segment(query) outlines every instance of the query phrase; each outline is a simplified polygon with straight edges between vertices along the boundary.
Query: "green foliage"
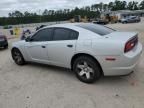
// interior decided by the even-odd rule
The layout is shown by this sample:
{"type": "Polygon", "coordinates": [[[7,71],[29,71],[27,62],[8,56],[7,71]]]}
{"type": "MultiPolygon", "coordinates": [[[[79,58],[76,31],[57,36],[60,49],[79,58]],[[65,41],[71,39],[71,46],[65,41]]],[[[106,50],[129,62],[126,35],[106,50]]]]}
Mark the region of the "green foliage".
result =
{"type": "Polygon", "coordinates": [[[138,10],[139,9],[138,6],[138,2],[132,1],[128,3],[128,9],[131,10],[138,10]]]}
{"type": "Polygon", "coordinates": [[[144,9],[144,0],[140,3],[140,6],[139,4],[140,9],[144,9]]]}
{"type": "Polygon", "coordinates": [[[110,2],[109,7],[110,5],[113,11],[118,10],[125,10],[127,7],[127,3],[128,2],[124,1],[115,0],[115,2],[110,2]]]}
{"type": "Polygon", "coordinates": [[[99,12],[94,12],[89,9],[92,9],[88,6],[81,8],[76,7],[76,8],[71,10],[69,9],[59,10],[55,11],[53,10],[49,10],[45,9],[43,13],[41,14],[43,15],[39,15],[36,13],[30,13],[26,11],[27,12],[21,13],[20,11],[16,11],[11,13],[9,13],[9,17],[6,17],[0,18],[0,25],[12,25],[19,24],[36,23],[42,22],[59,21],[63,21],[72,19],[75,15],[81,15],[83,17],[87,16],[89,18],[96,18],[100,15],[99,12]]]}

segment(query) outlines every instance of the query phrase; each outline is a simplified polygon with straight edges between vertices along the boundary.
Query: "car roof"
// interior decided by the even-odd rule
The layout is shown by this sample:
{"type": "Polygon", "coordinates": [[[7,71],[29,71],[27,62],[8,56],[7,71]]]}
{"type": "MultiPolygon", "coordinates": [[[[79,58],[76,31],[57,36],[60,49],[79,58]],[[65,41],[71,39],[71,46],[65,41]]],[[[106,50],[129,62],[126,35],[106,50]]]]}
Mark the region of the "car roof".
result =
{"type": "Polygon", "coordinates": [[[65,28],[77,27],[76,25],[83,24],[94,24],[92,23],[66,23],[62,24],[58,24],[50,25],[43,28],[56,27],[67,27],[65,28]]]}
{"type": "Polygon", "coordinates": [[[64,24],[55,24],[46,26],[45,28],[54,27],[59,27],[68,26],[69,24],[69,26],[74,24],[66,23],[64,24]]]}
{"type": "Polygon", "coordinates": [[[70,29],[78,32],[81,34],[86,33],[84,34],[88,33],[87,34],[93,33],[90,35],[97,35],[101,36],[105,35],[110,32],[114,30],[110,29],[107,28],[109,27],[105,27],[103,26],[98,24],[88,23],[67,23],[63,24],[59,24],[51,25],[43,28],[45,29],[46,28],[50,28],[57,27],[70,29]]]}

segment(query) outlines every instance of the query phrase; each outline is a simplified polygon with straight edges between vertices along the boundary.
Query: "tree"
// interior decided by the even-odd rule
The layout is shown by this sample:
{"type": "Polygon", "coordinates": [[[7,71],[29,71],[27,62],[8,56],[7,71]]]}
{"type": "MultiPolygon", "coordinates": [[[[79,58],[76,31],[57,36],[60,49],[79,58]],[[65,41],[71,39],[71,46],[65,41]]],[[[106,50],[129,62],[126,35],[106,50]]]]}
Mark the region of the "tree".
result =
{"type": "Polygon", "coordinates": [[[114,10],[113,7],[114,7],[114,3],[113,2],[109,2],[108,6],[109,10],[114,10]]]}
{"type": "Polygon", "coordinates": [[[144,0],[142,1],[141,2],[139,6],[140,9],[144,9],[144,0]]]}
{"type": "Polygon", "coordinates": [[[108,8],[108,4],[104,4],[103,7],[103,11],[108,11],[109,9],[108,8]]]}
{"type": "Polygon", "coordinates": [[[31,16],[31,12],[30,14],[27,10],[25,13],[24,11],[24,17],[28,17],[31,16]]]}
{"type": "Polygon", "coordinates": [[[49,13],[47,9],[46,8],[42,14],[43,15],[48,15],[48,13],[49,13]]]}
{"type": "Polygon", "coordinates": [[[127,9],[127,2],[126,1],[122,1],[121,4],[122,4],[121,8],[124,10],[127,9]]]}
{"type": "Polygon", "coordinates": [[[111,4],[112,5],[108,4],[113,8],[111,9],[115,11],[118,10],[125,10],[127,6],[127,2],[125,1],[124,1],[115,0],[114,4],[112,1],[111,4]]]}
{"type": "Polygon", "coordinates": [[[136,10],[140,9],[138,7],[138,2],[133,2],[134,8],[132,9],[136,10]]]}
{"type": "Polygon", "coordinates": [[[130,10],[138,10],[139,9],[138,6],[138,2],[132,1],[128,3],[128,7],[126,7],[130,10]]]}
{"type": "Polygon", "coordinates": [[[16,11],[13,13],[12,14],[13,17],[19,17],[17,18],[23,17],[23,13],[20,12],[20,11],[16,11]]]}

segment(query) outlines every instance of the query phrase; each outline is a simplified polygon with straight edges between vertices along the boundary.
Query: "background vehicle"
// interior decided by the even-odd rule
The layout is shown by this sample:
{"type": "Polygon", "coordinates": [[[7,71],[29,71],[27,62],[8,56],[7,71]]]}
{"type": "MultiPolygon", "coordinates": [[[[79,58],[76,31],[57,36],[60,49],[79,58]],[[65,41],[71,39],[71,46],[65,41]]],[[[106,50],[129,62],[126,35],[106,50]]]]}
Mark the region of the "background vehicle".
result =
{"type": "Polygon", "coordinates": [[[105,25],[109,23],[107,20],[104,20],[100,19],[96,21],[93,21],[94,25],[95,24],[105,25]]]}
{"type": "Polygon", "coordinates": [[[127,17],[123,19],[121,19],[121,23],[129,23],[140,22],[141,21],[140,17],[136,16],[131,16],[127,17]]]}
{"type": "Polygon", "coordinates": [[[64,24],[52,25],[44,28],[35,33],[33,36],[29,37],[25,40],[14,43],[11,50],[14,61],[19,65],[23,65],[27,61],[35,62],[53,65],[64,67],[71,69],[75,72],[78,79],[86,83],[91,83],[99,79],[103,75],[125,75],[131,73],[136,65],[142,51],[142,45],[138,41],[138,34],[131,32],[119,32],[109,28],[100,25],[89,23],[73,23],[69,24],[64,24]]]}
{"type": "Polygon", "coordinates": [[[8,47],[8,42],[6,36],[5,36],[1,34],[0,35],[0,47],[7,49],[8,47]]]}

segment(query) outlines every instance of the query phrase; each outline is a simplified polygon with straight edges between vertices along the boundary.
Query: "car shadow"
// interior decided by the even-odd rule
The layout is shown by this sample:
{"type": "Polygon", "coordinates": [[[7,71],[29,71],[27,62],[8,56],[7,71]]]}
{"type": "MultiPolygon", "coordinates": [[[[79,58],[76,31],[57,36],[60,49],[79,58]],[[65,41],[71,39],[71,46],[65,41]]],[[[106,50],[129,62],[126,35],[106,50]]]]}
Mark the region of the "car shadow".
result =
{"type": "MultiPolygon", "coordinates": [[[[93,84],[100,85],[98,84],[103,85],[117,85],[115,86],[120,85],[126,83],[132,84],[131,83],[131,77],[134,76],[134,73],[129,74],[131,75],[121,76],[103,76],[96,82],[93,84]]],[[[45,69],[43,70],[47,70],[51,73],[59,74],[63,74],[65,76],[69,77],[70,79],[80,81],[75,77],[75,73],[69,69],[55,66],[42,64],[36,63],[29,63],[26,65],[30,66],[45,69]]]]}
{"type": "Polygon", "coordinates": [[[74,72],[69,69],[61,67],[51,65],[45,64],[43,64],[30,62],[26,65],[28,65],[33,67],[42,68],[45,70],[52,71],[53,72],[57,72],[55,73],[60,72],[64,74],[73,75],[74,75],[74,72]]]}

